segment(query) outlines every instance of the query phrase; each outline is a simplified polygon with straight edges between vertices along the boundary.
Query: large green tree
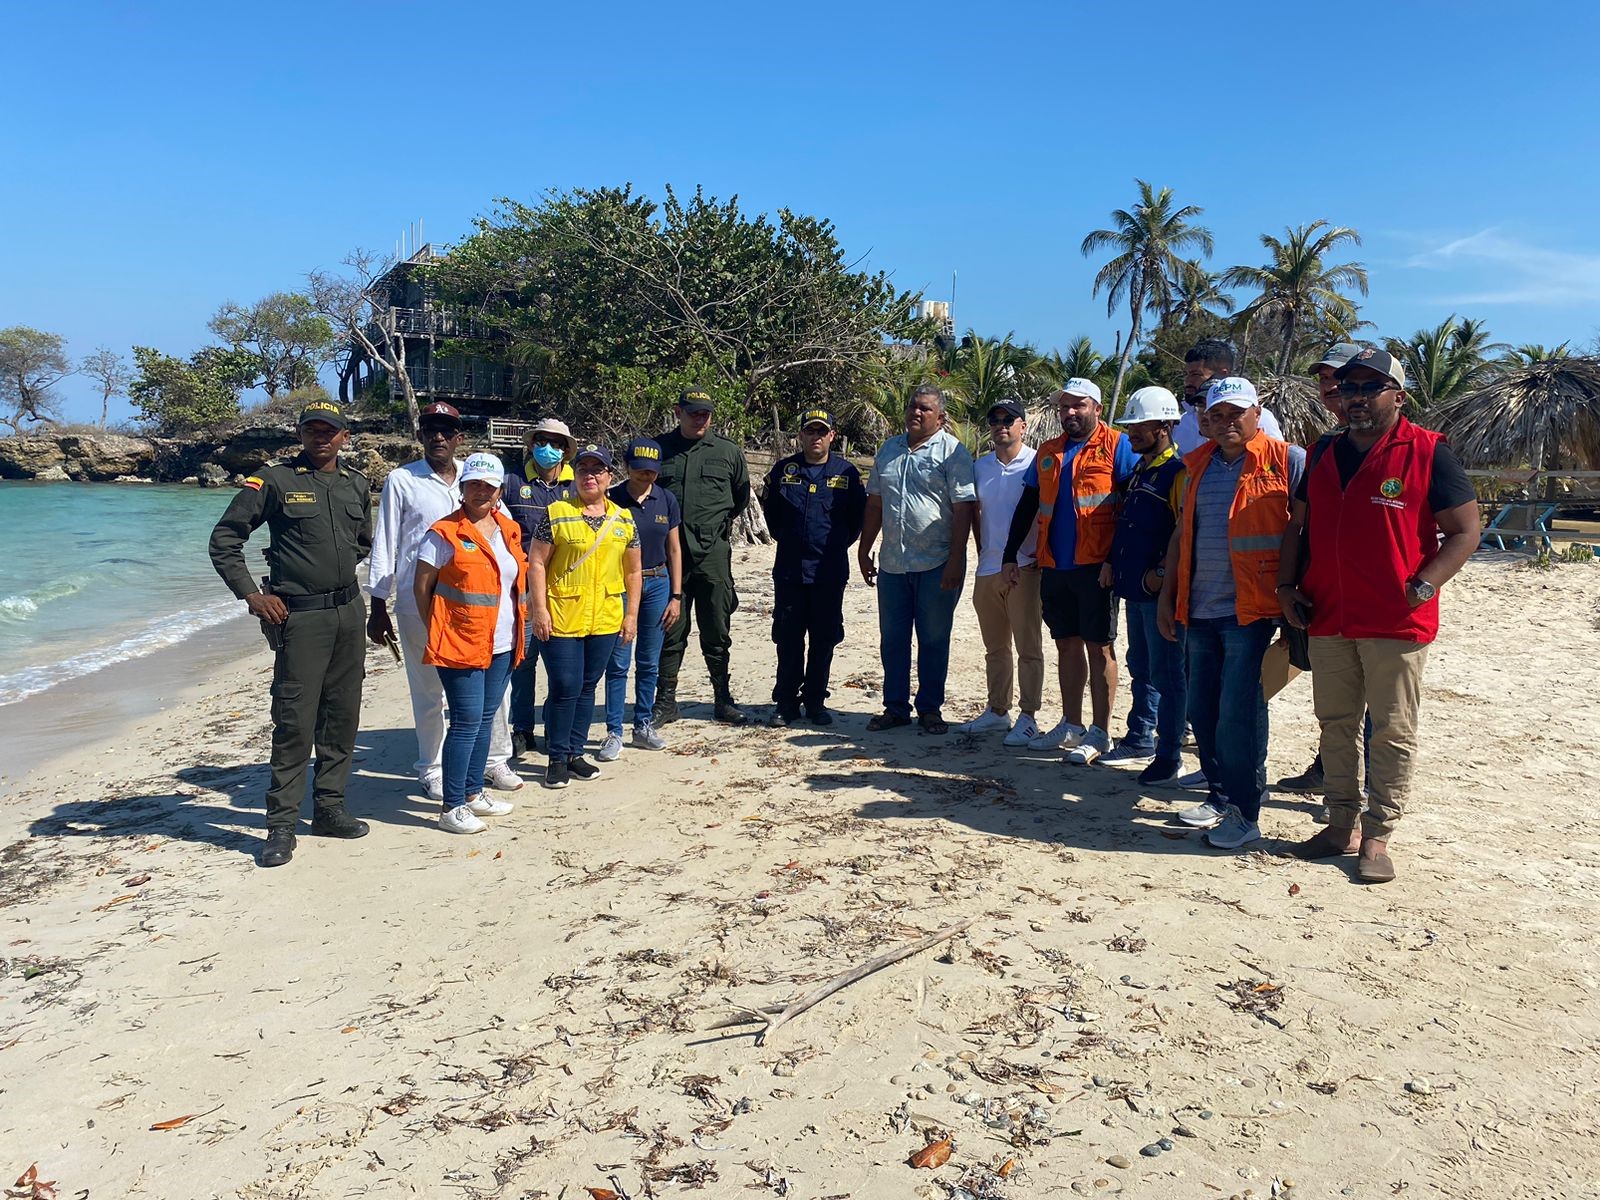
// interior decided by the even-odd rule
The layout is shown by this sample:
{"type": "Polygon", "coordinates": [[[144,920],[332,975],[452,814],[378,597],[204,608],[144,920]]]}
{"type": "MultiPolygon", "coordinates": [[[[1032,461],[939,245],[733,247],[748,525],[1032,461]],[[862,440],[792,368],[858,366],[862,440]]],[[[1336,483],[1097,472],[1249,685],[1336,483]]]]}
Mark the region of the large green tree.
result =
{"type": "Polygon", "coordinates": [[[1270,261],[1260,266],[1234,266],[1221,275],[1223,286],[1252,290],[1258,294],[1239,312],[1239,323],[1249,329],[1263,328],[1275,342],[1275,374],[1289,374],[1302,345],[1347,339],[1359,326],[1358,307],[1344,292],[1355,290],[1365,297],[1369,285],[1365,268],[1360,262],[1333,264],[1326,260],[1346,243],[1361,245],[1358,231],[1320,219],[1308,224],[1285,229],[1283,238],[1264,233],[1260,239],[1270,261]]]}
{"type": "Polygon", "coordinates": [[[315,311],[311,298],[300,293],[278,292],[249,305],[225,302],[207,324],[212,333],[233,349],[252,355],[256,363],[256,376],[251,385],[261,387],[272,400],[282,392],[315,385],[320,368],[329,361],[336,348],[335,332],[327,317],[315,311]]]}
{"type": "Polygon", "coordinates": [[[156,432],[171,435],[215,429],[239,416],[239,394],[255,380],[256,359],[248,352],[225,347],[206,347],[187,360],[147,347],[133,347],[136,375],[128,390],[142,422],[156,432]]]}
{"type": "Polygon", "coordinates": [[[1131,355],[1141,339],[1144,315],[1149,311],[1166,313],[1173,305],[1173,279],[1179,274],[1183,251],[1198,247],[1208,257],[1214,248],[1210,230],[1193,223],[1205,210],[1195,205],[1177,207],[1171,188],[1154,189],[1146,181],[1136,180],[1140,195],[1132,208],[1112,211],[1112,227],[1090,231],[1080,246],[1085,257],[1108,249],[1113,255],[1099,270],[1094,280],[1094,295],[1106,292],[1108,316],[1126,299],[1130,321],[1129,333],[1121,351],[1107,413],[1114,416],[1131,355]]]}
{"type": "Polygon", "coordinates": [[[53,389],[63,378],[73,374],[73,367],[65,352],[65,340],[59,335],[24,326],[13,326],[0,331],[0,423],[8,426],[13,434],[20,432],[24,424],[54,423],[60,416],[53,389]]]}

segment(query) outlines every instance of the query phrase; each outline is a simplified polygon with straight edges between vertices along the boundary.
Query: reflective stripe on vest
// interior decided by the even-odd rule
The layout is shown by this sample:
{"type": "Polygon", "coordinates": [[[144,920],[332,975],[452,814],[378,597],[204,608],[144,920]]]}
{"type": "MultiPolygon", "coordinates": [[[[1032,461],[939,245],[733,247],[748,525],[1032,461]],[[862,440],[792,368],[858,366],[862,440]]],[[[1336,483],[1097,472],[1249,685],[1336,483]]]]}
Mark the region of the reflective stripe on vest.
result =
{"type": "MultiPolygon", "coordinates": [[[[502,582],[499,559],[461,508],[431,527],[452,549],[452,559],[440,566],[430,614],[427,647],[423,661],[431,665],[459,669],[481,669],[489,666],[494,656],[495,633],[499,618],[502,582]]],[[[518,571],[514,587],[512,654],[514,666],[523,659],[524,600],[527,580],[527,561],[522,549],[520,526],[512,518],[498,510],[492,515],[518,571]]]]}
{"type": "Polygon", "coordinates": [[[624,571],[628,545],[636,537],[632,514],[607,498],[604,522],[599,530],[591,529],[577,501],[555,501],[548,508],[553,547],[547,566],[547,599],[554,637],[574,638],[618,632],[622,627],[625,585],[624,571]],[[596,547],[595,542],[603,534],[604,542],[596,547]]]}
{"type": "MultiPolygon", "coordinates": [[[[1240,624],[1283,616],[1276,594],[1278,561],[1283,533],[1288,524],[1290,505],[1287,443],[1258,431],[1245,446],[1245,458],[1228,516],[1230,556],[1235,586],[1235,613],[1240,624]]],[[[1188,473],[1181,519],[1176,605],[1177,620],[1187,622],[1193,562],[1195,510],[1200,482],[1218,449],[1210,440],[1184,458],[1188,473]]]]}
{"type": "Polygon", "coordinates": [[[498,610],[500,599],[499,594],[470,592],[466,592],[446,583],[441,582],[436,585],[435,595],[444,597],[462,605],[488,607],[498,610]]]}
{"type": "Polygon", "coordinates": [[[1076,522],[1074,564],[1056,564],[1049,543],[1049,531],[1061,487],[1061,463],[1066,442],[1065,435],[1046,441],[1040,448],[1036,460],[1040,489],[1037,548],[1037,562],[1043,567],[1099,564],[1109,559],[1120,500],[1114,489],[1116,449],[1124,435],[1102,421],[1072,457],[1070,487],[1073,498],[1071,512],[1076,522]]]}

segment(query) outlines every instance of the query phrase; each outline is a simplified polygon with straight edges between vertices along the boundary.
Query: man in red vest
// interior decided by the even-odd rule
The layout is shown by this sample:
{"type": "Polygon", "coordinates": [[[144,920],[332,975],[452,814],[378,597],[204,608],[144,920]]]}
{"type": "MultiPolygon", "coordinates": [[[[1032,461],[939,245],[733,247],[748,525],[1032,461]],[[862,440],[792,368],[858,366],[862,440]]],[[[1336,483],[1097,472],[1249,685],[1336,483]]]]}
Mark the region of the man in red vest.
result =
{"type": "Polygon", "coordinates": [[[1337,370],[1347,429],[1320,443],[1299,487],[1279,558],[1278,595],[1286,620],[1309,631],[1314,705],[1319,722],[1330,824],[1296,847],[1299,858],[1318,859],[1359,853],[1358,879],[1380,884],[1396,877],[1386,846],[1408,802],[1416,751],[1416,724],[1428,647],[1438,634],[1438,590],[1460,570],[1480,542],[1480,519],[1474,489],[1442,435],[1413,425],[1403,414],[1405,376],[1401,364],[1382,350],[1366,348],[1337,370]],[[1364,814],[1360,781],[1362,712],[1371,712],[1369,793],[1364,814]],[[1301,526],[1308,534],[1310,564],[1297,588],[1301,526]]]}

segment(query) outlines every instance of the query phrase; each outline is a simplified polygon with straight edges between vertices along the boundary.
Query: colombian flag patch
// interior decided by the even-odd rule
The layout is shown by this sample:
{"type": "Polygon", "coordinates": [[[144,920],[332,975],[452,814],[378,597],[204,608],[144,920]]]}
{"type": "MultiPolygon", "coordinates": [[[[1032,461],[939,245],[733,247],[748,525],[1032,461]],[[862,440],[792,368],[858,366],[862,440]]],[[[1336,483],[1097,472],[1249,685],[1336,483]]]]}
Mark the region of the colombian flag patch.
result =
{"type": "Polygon", "coordinates": [[[243,486],[255,490],[260,490],[264,482],[260,477],[250,476],[245,479],[243,486]]]}

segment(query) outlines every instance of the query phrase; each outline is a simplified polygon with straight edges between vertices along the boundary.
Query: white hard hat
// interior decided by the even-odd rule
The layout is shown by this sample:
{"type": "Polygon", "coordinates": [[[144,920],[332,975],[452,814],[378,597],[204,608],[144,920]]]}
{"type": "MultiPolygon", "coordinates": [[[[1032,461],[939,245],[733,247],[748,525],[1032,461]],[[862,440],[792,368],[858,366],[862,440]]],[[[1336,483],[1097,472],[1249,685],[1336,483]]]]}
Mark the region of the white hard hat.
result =
{"type": "Polygon", "coordinates": [[[1179,405],[1173,392],[1161,386],[1147,386],[1132,393],[1126,408],[1118,419],[1119,424],[1133,424],[1148,421],[1178,421],[1181,417],[1179,405]]]}

